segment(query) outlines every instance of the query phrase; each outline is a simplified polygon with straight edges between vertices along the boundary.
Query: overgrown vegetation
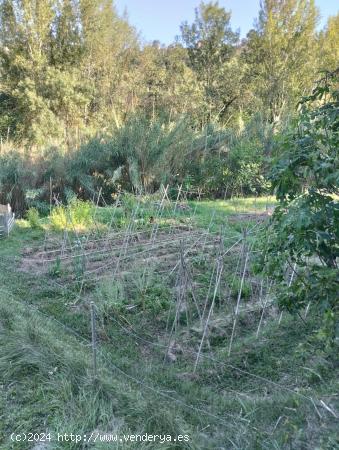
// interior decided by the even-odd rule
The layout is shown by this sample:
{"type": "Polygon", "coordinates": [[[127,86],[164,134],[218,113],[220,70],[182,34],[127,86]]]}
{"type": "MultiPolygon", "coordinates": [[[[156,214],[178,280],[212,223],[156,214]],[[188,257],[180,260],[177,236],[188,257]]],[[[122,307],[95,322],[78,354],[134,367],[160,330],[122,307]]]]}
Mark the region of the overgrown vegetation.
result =
{"type": "Polygon", "coordinates": [[[17,214],[23,215],[28,208],[35,207],[45,216],[56,199],[64,204],[73,196],[89,201],[100,188],[106,204],[112,204],[119,190],[149,193],[156,191],[161,184],[184,185],[186,189],[200,188],[208,195],[219,198],[243,195],[261,195],[271,188],[267,178],[276,146],[293,124],[296,103],[302,94],[310,89],[320,70],[329,71],[335,69],[338,37],[337,17],[330,18],[325,29],[317,34],[316,25],[319,13],[311,0],[266,1],[262,3],[257,24],[241,42],[230,24],[231,14],[215,2],[202,3],[197,7],[194,23],[182,23],[180,39],[166,47],[157,43],[141,45],[134,29],[125,18],[119,17],[112,2],[104,0],[88,1],[78,0],[35,3],[18,0],[1,0],[0,5],[0,58],[1,64],[0,115],[0,202],[11,203],[17,214]]]}
{"type": "Polygon", "coordinates": [[[273,168],[272,179],[279,203],[274,212],[271,222],[266,231],[262,257],[262,262],[268,274],[278,280],[278,297],[280,306],[290,311],[299,311],[309,306],[324,314],[325,324],[321,331],[322,338],[333,344],[338,338],[338,294],[339,284],[337,260],[339,253],[339,206],[337,198],[339,191],[339,161],[338,157],[339,139],[338,131],[339,127],[338,112],[339,108],[338,87],[338,70],[322,79],[311,95],[302,100],[299,120],[293,133],[285,137],[283,156],[273,168]]]}

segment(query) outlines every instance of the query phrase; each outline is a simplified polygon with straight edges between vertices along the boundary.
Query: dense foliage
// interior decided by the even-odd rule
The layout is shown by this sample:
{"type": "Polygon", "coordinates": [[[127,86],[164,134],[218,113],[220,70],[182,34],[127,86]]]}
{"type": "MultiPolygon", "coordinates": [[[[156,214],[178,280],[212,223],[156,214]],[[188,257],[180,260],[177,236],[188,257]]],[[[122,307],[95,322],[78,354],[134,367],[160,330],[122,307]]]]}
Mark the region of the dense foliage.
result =
{"type": "Polygon", "coordinates": [[[338,322],[338,307],[339,275],[337,261],[339,254],[339,160],[338,156],[339,140],[339,93],[338,88],[339,70],[326,75],[318,84],[310,96],[304,98],[300,105],[299,119],[293,132],[285,137],[283,144],[283,155],[274,167],[272,173],[272,180],[279,202],[265,235],[262,264],[267,273],[278,280],[278,293],[280,306],[290,311],[298,311],[311,306],[316,308],[325,315],[324,337],[334,338],[337,331],[335,327],[338,322]]]}
{"type": "Polygon", "coordinates": [[[202,3],[198,6],[193,23],[184,22],[181,27],[181,34],[173,44],[165,46],[157,42],[141,43],[137,33],[125,17],[119,16],[111,0],[49,0],[44,2],[20,0],[0,0],[0,202],[10,201],[19,215],[32,205],[42,212],[49,210],[49,201],[55,197],[64,202],[74,194],[86,200],[101,188],[106,202],[111,202],[118,190],[153,192],[162,183],[183,184],[188,188],[201,189],[209,196],[260,194],[269,189],[267,175],[277,142],[281,141],[293,122],[296,102],[318,77],[319,69],[335,70],[338,51],[338,16],[330,18],[324,30],[316,32],[318,13],[312,0],[266,0],[262,2],[256,24],[243,41],[231,26],[231,14],[216,2],[202,3]]]}

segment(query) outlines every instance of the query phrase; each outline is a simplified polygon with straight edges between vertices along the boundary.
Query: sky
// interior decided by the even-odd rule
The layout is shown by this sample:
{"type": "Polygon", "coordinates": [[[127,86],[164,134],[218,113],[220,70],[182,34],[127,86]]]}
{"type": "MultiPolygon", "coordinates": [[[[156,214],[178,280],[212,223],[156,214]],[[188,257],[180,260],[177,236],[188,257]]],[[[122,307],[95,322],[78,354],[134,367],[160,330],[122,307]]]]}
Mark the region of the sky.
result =
{"type": "MultiPolygon", "coordinates": [[[[148,42],[158,39],[161,43],[168,44],[173,42],[176,35],[180,34],[180,24],[184,21],[193,22],[194,18],[194,10],[200,2],[200,0],[115,0],[115,4],[120,14],[127,10],[130,23],[140,32],[143,39],[148,42]]],[[[231,23],[234,30],[240,29],[241,37],[245,37],[247,33],[253,26],[254,19],[258,14],[260,0],[219,0],[219,5],[232,12],[232,16],[231,23]]],[[[316,0],[316,4],[320,11],[321,16],[320,27],[324,26],[327,20],[328,16],[336,14],[339,10],[339,5],[338,0],[316,0]]]]}

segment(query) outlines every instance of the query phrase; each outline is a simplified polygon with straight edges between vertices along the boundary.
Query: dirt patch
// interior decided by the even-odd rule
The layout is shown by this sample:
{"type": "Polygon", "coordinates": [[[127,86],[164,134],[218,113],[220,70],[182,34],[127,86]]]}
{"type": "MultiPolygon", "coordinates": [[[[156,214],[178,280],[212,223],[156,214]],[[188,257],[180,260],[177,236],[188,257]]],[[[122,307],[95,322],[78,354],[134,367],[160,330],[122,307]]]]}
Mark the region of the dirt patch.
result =
{"type": "Polygon", "coordinates": [[[244,213],[234,214],[230,215],[228,219],[230,223],[245,222],[263,222],[267,220],[272,214],[274,210],[269,210],[263,213],[244,213]]]}
{"type": "Polygon", "coordinates": [[[133,266],[145,267],[156,266],[157,271],[167,271],[174,267],[180,258],[181,247],[185,256],[189,258],[201,252],[203,246],[206,253],[214,253],[218,240],[217,236],[201,231],[182,226],[165,229],[154,229],[131,233],[111,233],[100,239],[90,239],[85,237],[71,240],[66,238],[60,241],[46,240],[42,248],[25,248],[19,269],[25,272],[38,275],[44,274],[56,276],[64,281],[70,282],[80,278],[90,281],[94,281],[102,275],[114,273],[126,273],[133,266]]]}

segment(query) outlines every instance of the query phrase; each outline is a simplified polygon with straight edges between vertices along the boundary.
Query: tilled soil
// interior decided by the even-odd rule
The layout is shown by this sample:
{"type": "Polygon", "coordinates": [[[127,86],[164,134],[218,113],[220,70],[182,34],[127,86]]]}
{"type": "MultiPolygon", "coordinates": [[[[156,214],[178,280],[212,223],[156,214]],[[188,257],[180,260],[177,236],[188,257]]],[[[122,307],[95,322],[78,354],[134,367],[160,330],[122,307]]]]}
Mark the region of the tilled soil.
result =
{"type": "Polygon", "coordinates": [[[181,252],[189,258],[202,252],[206,255],[215,253],[219,240],[218,236],[199,230],[191,229],[187,227],[180,226],[174,228],[142,231],[130,233],[111,233],[103,238],[95,239],[84,237],[70,239],[66,236],[58,242],[54,238],[46,239],[43,248],[28,248],[24,250],[20,266],[20,270],[38,275],[58,272],[59,277],[70,282],[80,276],[87,280],[93,280],[105,274],[125,272],[136,264],[143,267],[156,266],[158,272],[172,270],[179,260],[181,252]]]}

